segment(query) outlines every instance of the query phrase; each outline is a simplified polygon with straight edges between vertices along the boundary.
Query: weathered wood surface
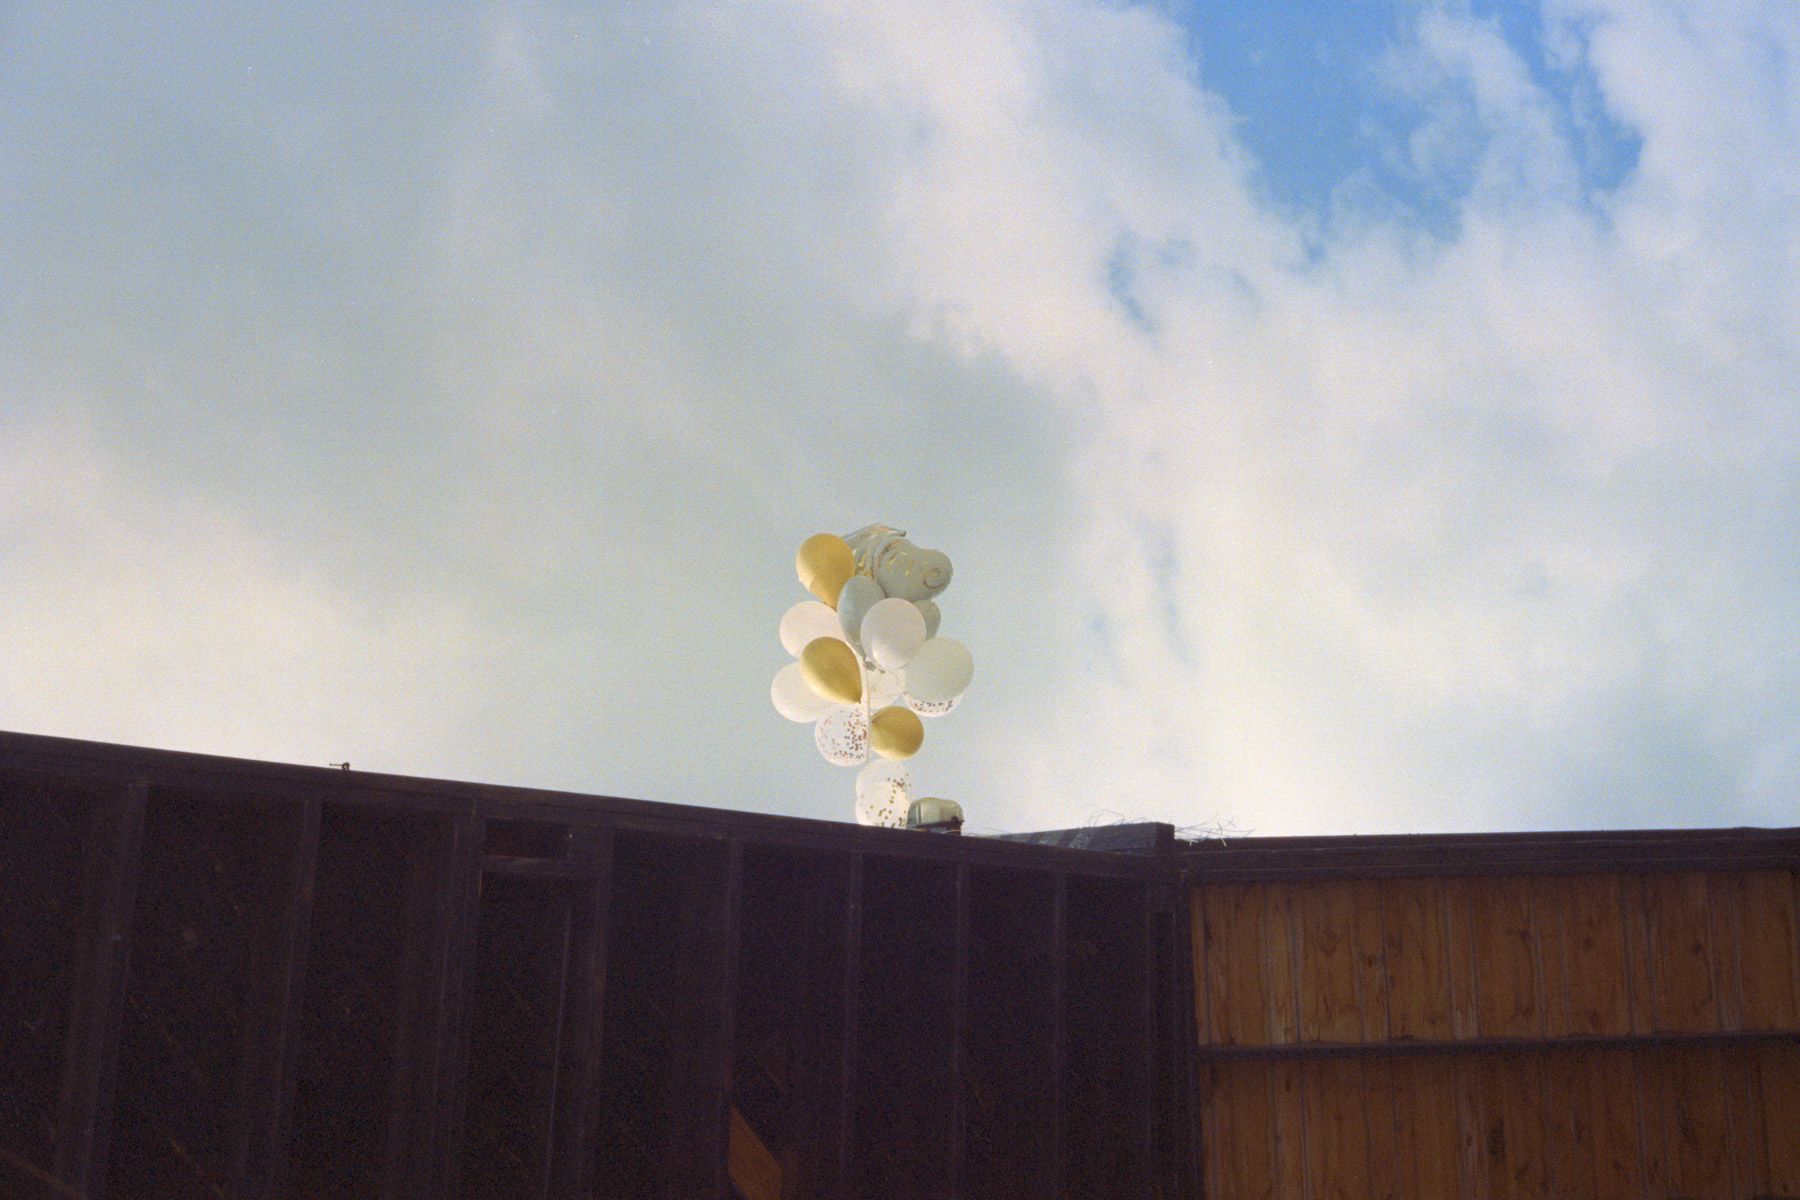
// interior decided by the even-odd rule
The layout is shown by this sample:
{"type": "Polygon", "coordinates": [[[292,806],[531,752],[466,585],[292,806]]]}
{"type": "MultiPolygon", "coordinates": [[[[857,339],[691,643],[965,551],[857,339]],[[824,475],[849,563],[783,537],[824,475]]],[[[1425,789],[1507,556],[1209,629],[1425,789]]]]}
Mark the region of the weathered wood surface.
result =
{"type": "MultiPolygon", "coordinates": [[[[1287,860],[1258,877],[1211,861],[1190,895],[1196,959],[1194,1024],[1201,1044],[1203,1145],[1208,1198],[1443,1197],[1800,1198],[1800,860],[1761,858],[1771,840],[1751,839],[1760,850],[1745,869],[1693,869],[1664,852],[1647,871],[1423,876],[1381,860],[1373,879],[1322,869],[1301,877],[1287,860]]],[[[1722,840],[1698,848],[1709,863],[1732,858],[1722,840]]]]}
{"type": "Polygon", "coordinates": [[[1184,895],[1176,858],[905,833],[612,800],[147,752],[0,734],[0,1050],[0,1195],[164,1196],[762,1198],[769,1200],[1012,1196],[1023,1181],[1034,1196],[1196,1196],[1189,1129],[1193,999],[1184,895]]]}

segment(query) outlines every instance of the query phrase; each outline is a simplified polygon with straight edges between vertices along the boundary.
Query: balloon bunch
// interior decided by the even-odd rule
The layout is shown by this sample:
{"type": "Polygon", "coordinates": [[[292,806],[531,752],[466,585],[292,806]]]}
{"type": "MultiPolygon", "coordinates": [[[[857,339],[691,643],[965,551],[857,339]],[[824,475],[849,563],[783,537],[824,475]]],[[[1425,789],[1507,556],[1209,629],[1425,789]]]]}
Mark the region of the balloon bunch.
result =
{"type": "Polygon", "coordinates": [[[952,567],[946,554],[914,546],[903,531],[876,524],[844,537],[820,533],[805,540],[795,558],[799,580],[818,600],[798,602],[780,620],[781,645],[797,660],[777,672],[770,693],[775,708],[787,720],[814,723],[815,742],[823,758],[837,766],[863,766],[856,779],[856,818],[865,825],[905,825],[912,781],[905,763],[923,745],[923,718],[942,717],[958,705],[973,675],[973,658],[961,641],[936,635],[941,618],[935,599],[951,583],[952,567]]]}

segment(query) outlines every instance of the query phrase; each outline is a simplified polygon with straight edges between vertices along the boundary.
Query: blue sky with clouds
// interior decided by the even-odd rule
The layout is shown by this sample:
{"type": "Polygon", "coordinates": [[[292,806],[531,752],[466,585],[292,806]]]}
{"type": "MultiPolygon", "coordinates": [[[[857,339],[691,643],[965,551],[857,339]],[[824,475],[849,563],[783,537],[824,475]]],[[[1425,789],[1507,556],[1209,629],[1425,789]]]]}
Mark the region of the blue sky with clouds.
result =
{"type": "Polygon", "coordinates": [[[978,829],[1034,829],[1126,816],[1276,833],[1800,823],[1800,24],[1789,1],[1247,4],[796,2],[480,6],[12,4],[0,18],[0,728],[847,819],[852,783],[767,705],[796,544],[809,533],[888,521],[956,559],[944,627],[975,650],[976,686],[915,760],[921,790],[961,798],[978,829]]]}

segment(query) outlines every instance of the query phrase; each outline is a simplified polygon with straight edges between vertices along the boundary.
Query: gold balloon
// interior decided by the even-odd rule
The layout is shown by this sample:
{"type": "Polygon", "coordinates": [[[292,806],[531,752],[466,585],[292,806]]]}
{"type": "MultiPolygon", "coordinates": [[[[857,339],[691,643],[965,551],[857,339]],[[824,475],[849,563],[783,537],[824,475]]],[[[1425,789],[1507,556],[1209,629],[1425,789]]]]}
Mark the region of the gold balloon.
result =
{"type": "Polygon", "coordinates": [[[835,609],[840,591],[856,569],[854,554],[843,538],[831,534],[821,533],[809,537],[801,546],[796,557],[796,568],[800,582],[823,602],[835,609]]]}
{"type": "Polygon", "coordinates": [[[857,704],[862,698],[861,671],[854,652],[845,642],[833,637],[821,637],[808,642],[799,659],[802,675],[815,692],[823,698],[842,704],[857,704]]]}
{"type": "Polygon", "coordinates": [[[921,748],[924,734],[923,724],[917,714],[903,705],[887,707],[875,713],[871,719],[869,736],[871,749],[885,758],[899,760],[909,758],[921,748]]]}

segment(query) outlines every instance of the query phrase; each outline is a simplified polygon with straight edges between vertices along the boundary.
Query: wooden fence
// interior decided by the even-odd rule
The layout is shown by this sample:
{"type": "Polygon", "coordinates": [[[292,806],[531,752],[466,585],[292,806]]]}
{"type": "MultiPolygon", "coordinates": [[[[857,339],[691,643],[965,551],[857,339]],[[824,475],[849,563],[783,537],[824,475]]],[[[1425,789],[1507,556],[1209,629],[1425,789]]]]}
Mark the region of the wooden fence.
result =
{"type": "Polygon", "coordinates": [[[1259,839],[1201,845],[1189,853],[1207,1196],[1211,1198],[1442,1197],[1740,1198],[1800,1196],[1800,948],[1795,911],[1800,831],[1732,831],[1441,838],[1259,839]]]}
{"type": "Polygon", "coordinates": [[[986,1197],[1197,1197],[1185,900],[1175,860],[521,790],[244,762],[0,733],[0,1197],[655,1198],[975,1200],[986,1197]]]}

